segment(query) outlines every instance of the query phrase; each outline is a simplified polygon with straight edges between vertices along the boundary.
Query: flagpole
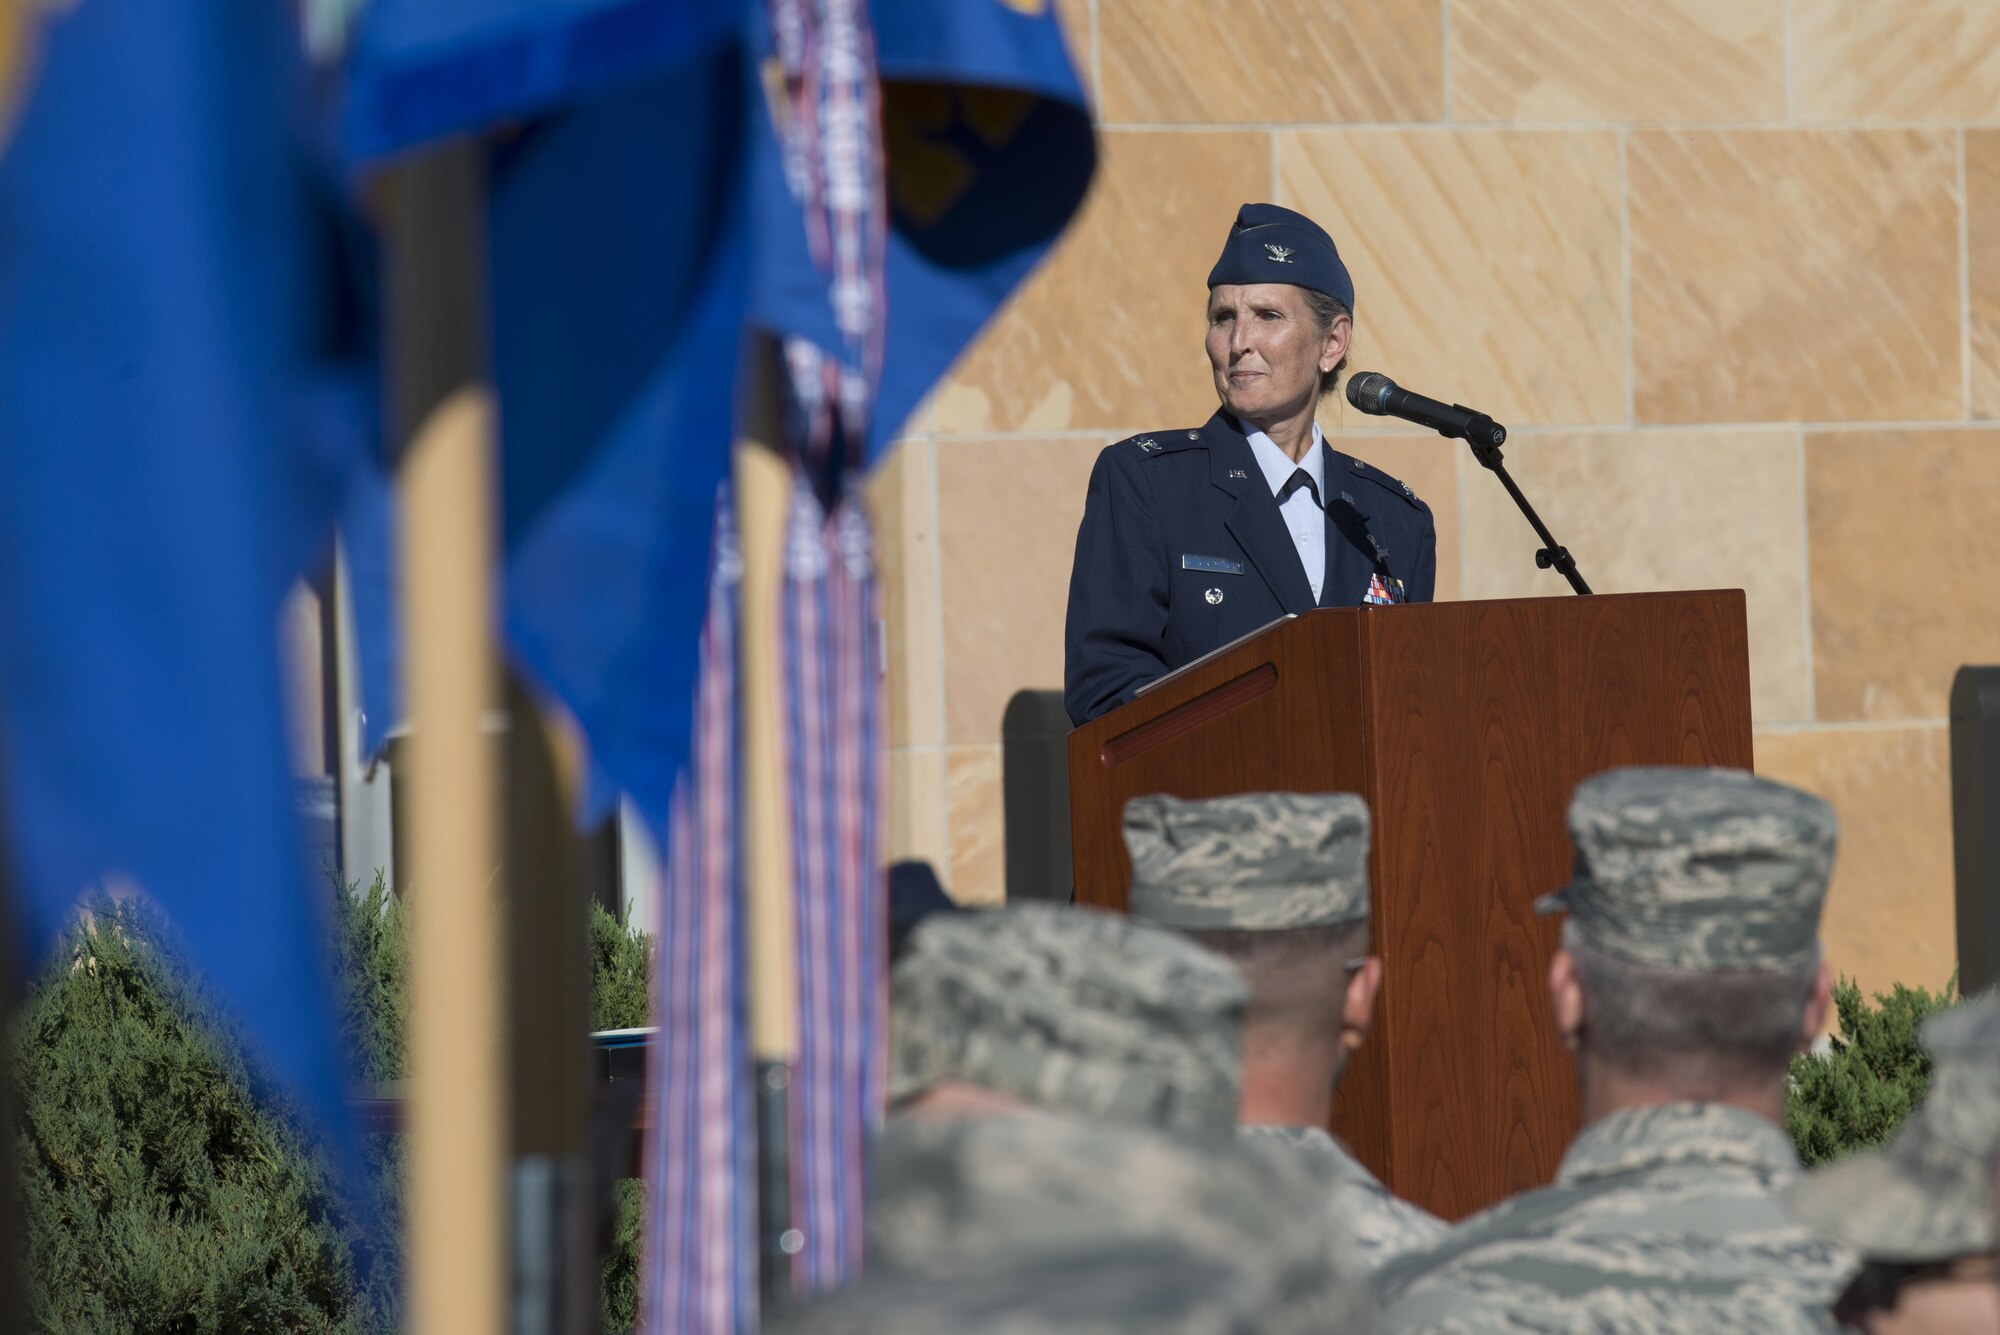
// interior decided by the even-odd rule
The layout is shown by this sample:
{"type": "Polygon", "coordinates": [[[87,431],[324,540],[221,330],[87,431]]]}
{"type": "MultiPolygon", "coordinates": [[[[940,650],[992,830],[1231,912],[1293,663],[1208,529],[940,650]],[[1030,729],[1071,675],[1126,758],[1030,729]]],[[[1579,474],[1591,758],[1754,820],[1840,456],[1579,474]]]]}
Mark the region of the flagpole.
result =
{"type": "Polygon", "coordinates": [[[547,715],[520,681],[509,673],[506,683],[505,866],[508,978],[508,1028],[514,1335],[584,1335],[597,1329],[599,1310],[598,1262],[591,1248],[589,1126],[591,1000],[587,894],[583,886],[583,845],[571,816],[582,779],[582,745],[561,714],[547,715]]]}
{"type": "Polygon", "coordinates": [[[407,787],[411,953],[409,1262],[405,1327],[416,1335],[500,1335],[506,1324],[507,1092],[501,1042],[505,1015],[503,934],[497,885],[498,753],[483,725],[496,700],[493,653],[495,516],[494,415],[484,379],[483,169],[477,141],[459,140],[409,161],[390,182],[387,281],[393,429],[404,450],[400,469],[406,693],[411,725],[407,787]]]}
{"type": "Polygon", "coordinates": [[[744,437],[733,451],[733,485],[742,554],[740,657],[743,745],[743,785],[751,1049],[755,1065],[761,1294],[767,1312],[781,1304],[790,1292],[790,1259],[802,1241],[791,1223],[789,1168],[789,1083],[798,1048],[794,877],[790,833],[790,789],[780,705],[781,642],[780,624],[787,514],[791,487],[778,398],[779,351],[774,339],[756,334],[749,347],[744,437]]]}

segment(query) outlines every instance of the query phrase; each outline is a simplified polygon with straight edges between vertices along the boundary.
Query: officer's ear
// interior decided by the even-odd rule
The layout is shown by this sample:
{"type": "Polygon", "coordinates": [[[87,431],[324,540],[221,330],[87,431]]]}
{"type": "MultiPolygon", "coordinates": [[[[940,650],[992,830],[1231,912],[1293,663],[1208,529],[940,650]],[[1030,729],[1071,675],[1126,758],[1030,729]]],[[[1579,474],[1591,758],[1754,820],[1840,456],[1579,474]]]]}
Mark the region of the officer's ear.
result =
{"type": "Polygon", "coordinates": [[[1558,1034],[1566,1048],[1573,1051],[1577,1048],[1584,1021],[1584,1004],[1573,957],[1567,950],[1559,949],[1552,958],[1549,969],[1548,986],[1558,1034]]]}
{"type": "Polygon", "coordinates": [[[1318,369],[1323,373],[1333,370],[1346,356],[1352,341],[1353,326],[1351,317],[1343,312],[1333,319],[1323,337],[1318,369]]]}

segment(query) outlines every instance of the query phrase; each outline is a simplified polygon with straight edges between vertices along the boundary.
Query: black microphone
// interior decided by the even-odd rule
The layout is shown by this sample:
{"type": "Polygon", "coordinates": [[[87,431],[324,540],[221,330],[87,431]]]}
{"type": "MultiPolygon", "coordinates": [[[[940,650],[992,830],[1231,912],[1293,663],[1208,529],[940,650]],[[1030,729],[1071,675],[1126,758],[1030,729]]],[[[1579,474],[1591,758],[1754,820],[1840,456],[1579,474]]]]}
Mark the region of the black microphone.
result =
{"type": "Polygon", "coordinates": [[[1386,376],[1375,372],[1361,372],[1351,377],[1347,389],[1347,398],[1351,405],[1365,414],[1393,416],[1431,429],[1448,438],[1465,439],[1476,448],[1497,448],[1506,442],[1506,429],[1485,414],[1458,404],[1447,404],[1402,389],[1386,376]]]}

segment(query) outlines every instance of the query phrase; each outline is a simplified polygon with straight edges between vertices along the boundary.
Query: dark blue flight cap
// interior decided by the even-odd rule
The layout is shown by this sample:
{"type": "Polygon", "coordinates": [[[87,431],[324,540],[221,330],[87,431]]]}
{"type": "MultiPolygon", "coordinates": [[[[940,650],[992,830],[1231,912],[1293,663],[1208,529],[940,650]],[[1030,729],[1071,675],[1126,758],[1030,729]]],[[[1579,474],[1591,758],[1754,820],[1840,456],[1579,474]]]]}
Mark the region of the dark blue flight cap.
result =
{"type": "Polygon", "coordinates": [[[1286,283],[1322,293],[1341,303],[1351,313],[1354,309],[1353,283],[1330,236],[1317,223],[1299,213],[1270,203],[1243,204],[1218,260],[1208,277],[1207,286],[1286,283]]]}

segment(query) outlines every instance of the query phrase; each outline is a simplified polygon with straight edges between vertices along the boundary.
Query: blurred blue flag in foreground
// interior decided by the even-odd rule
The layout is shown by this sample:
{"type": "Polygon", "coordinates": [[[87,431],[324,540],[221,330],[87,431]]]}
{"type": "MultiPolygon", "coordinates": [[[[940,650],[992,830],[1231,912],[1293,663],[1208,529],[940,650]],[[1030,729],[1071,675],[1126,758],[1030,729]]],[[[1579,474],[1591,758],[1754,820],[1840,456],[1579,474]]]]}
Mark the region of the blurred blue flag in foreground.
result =
{"type": "Polygon", "coordinates": [[[696,646],[703,619],[714,500],[735,431],[740,336],[747,324],[809,340],[862,374],[874,404],[863,425],[870,460],[1048,247],[1080,202],[1095,162],[1087,110],[1052,14],[1039,0],[875,0],[868,8],[879,55],[879,130],[888,168],[880,327],[871,352],[841,339],[809,218],[787,178],[769,84],[772,6],[750,0],[370,0],[348,66],[347,146],[359,161],[377,161],[445,134],[508,127],[492,153],[492,358],[501,411],[505,629],[516,662],[576,716],[591,744],[594,815],[621,789],[663,831],[675,775],[687,758],[696,646]]]}
{"type": "Polygon", "coordinates": [[[717,491],[729,471],[742,321],[750,258],[743,169],[743,72],[737,52],[729,47],[690,63],[668,78],[632,85],[533,127],[495,154],[490,208],[494,369],[501,411],[505,623],[515,660],[574,713],[589,740],[593,769],[604,778],[589,805],[600,812],[618,789],[628,793],[656,831],[664,827],[674,776],[686,753],[696,648],[703,622],[717,491]]]}
{"type": "Polygon", "coordinates": [[[94,0],[46,19],[19,121],[0,153],[0,755],[4,755],[4,849],[30,942],[45,950],[81,890],[108,879],[137,885],[163,908],[196,966],[276,1071],[336,1128],[344,1087],[322,967],[324,883],[303,866],[287,755],[275,616],[285,588],[326,549],[331,514],[366,434],[367,387],[337,375],[366,323],[336,289],[348,266],[314,168],[300,40],[288,7],[213,0],[94,0]]]}
{"type": "Polygon", "coordinates": [[[747,333],[773,334],[785,348],[787,445],[798,462],[787,547],[784,710],[790,731],[802,1036],[791,1092],[796,1220],[809,1235],[790,1278],[806,1290],[841,1282],[859,1261],[865,1132],[879,1110],[881,718],[872,551],[858,481],[911,411],[1044,253],[1081,201],[1095,162],[1088,112],[1051,12],[1038,0],[371,0],[349,68],[348,144],[365,161],[450,133],[492,131],[489,216],[491,351],[500,411],[505,636],[516,663],[581,723],[600,782],[592,811],[623,789],[666,845],[655,1120],[647,1150],[654,1214],[644,1287],[654,1329],[722,1335],[752,1326],[747,1109],[731,517],[725,499],[747,333]]]}
{"type": "Polygon", "coordinates": [[[891,219],[886,256],[887,347],[868,436],[868,461],[875,461],[907,417],[1039,261],[1080,206],[1095,168],[1095,144],[1085,99],[1050,7],[1044,0],[873,0],[891,219]]]}

